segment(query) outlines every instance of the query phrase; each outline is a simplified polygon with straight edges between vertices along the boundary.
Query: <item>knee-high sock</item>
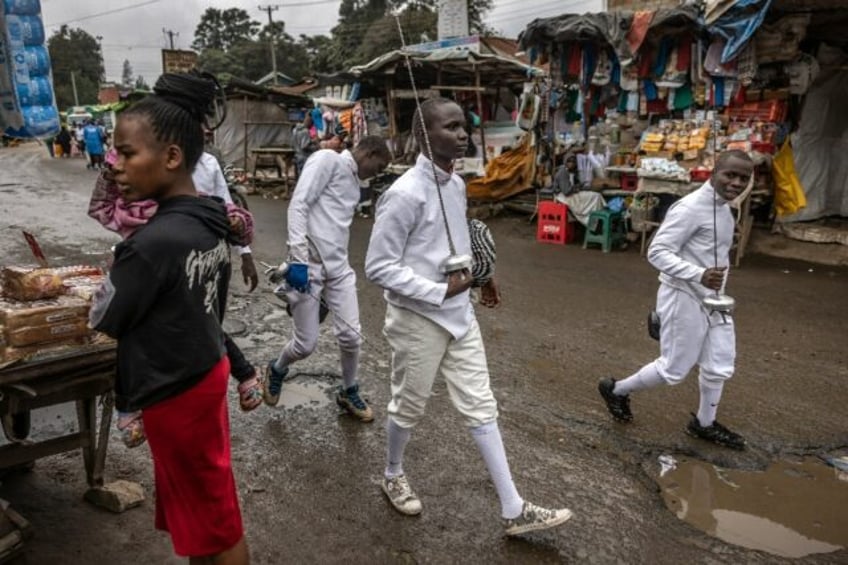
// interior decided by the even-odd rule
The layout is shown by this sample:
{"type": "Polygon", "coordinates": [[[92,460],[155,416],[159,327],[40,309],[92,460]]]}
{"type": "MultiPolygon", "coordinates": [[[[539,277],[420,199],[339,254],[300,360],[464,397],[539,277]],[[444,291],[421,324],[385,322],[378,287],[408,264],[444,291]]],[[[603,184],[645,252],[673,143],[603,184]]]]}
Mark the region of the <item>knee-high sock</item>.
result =
{"type": "Polygon", "coordinates": [[[357,379],[360,351],[357,347],[357,349],[351,350],[340,349],[341,364],[342,370],[343,386],[345,389],[349,388],[355,384],[357,379]]]}
{"type": "Polygon", "coordinates": [[[656,362],[651,362],[629,377],[621,381],[616,382],[614,390],[615,395],[624,396],[636,391],[657,386],[665,382],[656,367],[656,362]]]}
{"type": "Polygon", "coordinates": [[[501,503],[503,518],[514,518],[521,514],[524,500],[519,495],[512,479],[497,421],[493,421],[478,427],[470,429],[475,441],[488,469],[501,503]]]}
{"type": "Polygon", "coordinates": [[[722,394],[724,382],[709,381],[699,378],[700,399],[697,417],[701,426],[709,426],[713,424],[716,418],[717,408],[722,394]]]}
{"type": "Polygon", "coordinates": [[[388,478],[396,477],[404,474],[402,464],[404,451],[411,435],[411,428],[403,428],[396,423],[390,416],[387,420],[387,464],[384,475],[388,478]]]}

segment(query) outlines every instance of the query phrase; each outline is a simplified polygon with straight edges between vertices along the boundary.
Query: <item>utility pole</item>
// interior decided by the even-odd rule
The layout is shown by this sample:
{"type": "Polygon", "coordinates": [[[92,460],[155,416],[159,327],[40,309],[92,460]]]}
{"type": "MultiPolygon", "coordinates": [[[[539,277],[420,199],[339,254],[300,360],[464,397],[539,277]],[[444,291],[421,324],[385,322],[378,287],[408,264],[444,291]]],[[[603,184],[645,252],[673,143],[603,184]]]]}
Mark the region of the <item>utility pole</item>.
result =
{"type": "Polygon", "coordinates": [[[74,99],[74,105],[79,107],[78,94],[75,79],[75,75],[74,71],[71,71],[70,74],[74,99]]]}
{"type": "Polygon", "coordinates": [[[278,3],[273,5],[264,6],[258,6],[259,10],[267,12],[269,23],[269,38],[271,54],[273,84],[276,85],[278,84],[277,68],[275,48],[275,41],[273,25],[272,12],[276,11],[280,6],[278,3]]]}
{"type": "Polygon", "coordinates": [[[174,36],[178,37],[180,33],[164,28],[162,30],[164,34],[168,36],[171,51],[172,49],[173,51],[175,47],[174,42],[174,36]]]}

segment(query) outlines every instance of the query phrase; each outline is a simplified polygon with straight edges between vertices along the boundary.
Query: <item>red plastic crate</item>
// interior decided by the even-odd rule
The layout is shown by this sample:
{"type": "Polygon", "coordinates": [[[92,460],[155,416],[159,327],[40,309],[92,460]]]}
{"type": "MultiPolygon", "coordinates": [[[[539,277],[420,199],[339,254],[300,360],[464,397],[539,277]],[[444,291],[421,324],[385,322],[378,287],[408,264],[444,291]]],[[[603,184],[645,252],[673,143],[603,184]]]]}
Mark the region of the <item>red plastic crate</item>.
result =
{"type": "Polygon", "coordinates": [[[562,245],[569,241],[573,240],[573,234],[569,227],[567,220],[568,214],[568,209],[566,205],[555,202],[541,202],[539,205],[537,225],[537,233],[536,238],[538,242],[547,243],[558,244],[562,245]]]}
{"type": "Polygon", "coordinates": [[[619,175],[620,179],[620,189],[626,191],[635,191],[638,187],[638,177],[636,174],[628,173],[623,173],[619,175]]]}

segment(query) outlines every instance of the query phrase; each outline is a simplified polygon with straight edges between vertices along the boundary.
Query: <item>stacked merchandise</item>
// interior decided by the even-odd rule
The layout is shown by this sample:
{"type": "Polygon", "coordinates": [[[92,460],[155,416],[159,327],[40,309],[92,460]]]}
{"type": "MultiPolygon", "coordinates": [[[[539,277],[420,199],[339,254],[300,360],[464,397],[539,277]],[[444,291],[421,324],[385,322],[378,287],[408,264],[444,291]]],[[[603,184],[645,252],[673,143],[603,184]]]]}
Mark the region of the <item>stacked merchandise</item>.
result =
{"type": "Polygon", "coordinates": [[[100,268],[85,266],[74,266],[61,268],[36,268],[6,267],[1,270],[2,290],[0,301],[0,363],[7,364],[97,342],[104,341],[104,337],[89,329],[88,316],[93,295],[105,276],[100,268]]]}
{"type": "Polygon", "coordinates": [[[45,31],[38,0],[5,0],[0,7],[0,129],[4,135],[17,138],[41,138],[55,135],[59,131],[60,117],[55,104],[49,55],[45,41],[45,31]]]}

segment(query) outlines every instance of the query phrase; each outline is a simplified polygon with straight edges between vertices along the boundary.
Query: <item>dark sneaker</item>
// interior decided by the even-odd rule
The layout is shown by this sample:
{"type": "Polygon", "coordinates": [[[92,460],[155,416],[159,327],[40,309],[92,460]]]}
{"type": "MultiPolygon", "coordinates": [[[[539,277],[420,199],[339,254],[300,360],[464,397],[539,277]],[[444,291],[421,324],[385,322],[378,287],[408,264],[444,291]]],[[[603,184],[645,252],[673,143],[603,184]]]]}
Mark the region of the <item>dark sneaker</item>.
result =
{"type": "Polygon", "coordinates": [[[609,412],[616,421],[623,422],[629,422],[633,420],[633,416],[629,404],[629,395],[620,396],[615,394],[613,391],[615,387],[615,380],[611,378],[601,379],[598,385],[598,389],[607,406],[609,412]]]}
{"type": "Polygon", "coordinates": [[[263,387],[263,396],[265,403],[271,406],[276,406],[279,400],[280,395],[284,379],[288,373],[288,368],[281,372],[276,369],[274,365],[275,361],[270,361],[266,368],[264,378],[262,383],[263,387]]]}
{"type": "Polygon", "coordinates": [[[715,420],[712,425],[704,427],[700,423],[696,415],[693,413],[692,418],[687,426],[686,430],[688,434],[694,437],[715,443],[722,446],[738,450],[744,450],[746,446],[746,440],[740,435],[731,431],[715,420]]]}
{"type": "Polygon", "coordinates": [[[552,510],[539,507],[529,502],[525,501],[521,514],[516,518],[504,520],[505,534],[508,536],[515,536],[534,531],[552,528],[565,522],[571,518],[573,514],[569,509],[558,509],[552,510]]]}
{"type": "Polygon", "coordinates": [[[390,478],[384,477],[381,486],[383,491],[395,509],[403,514],[412,516],[420,514],[422,510],[422,505],[420,500],[412,490],[404,474],[399,476],[390,478]]]}
{"type": "Polygon", "coordinates": [[[366,402],[362,399],[359,393],[359,385],[355,384],[347,389],[340,388],[336,400],[338,405],[344,409],[350,414],[365,423],[374,421],[373,412],[366,402]]]}

